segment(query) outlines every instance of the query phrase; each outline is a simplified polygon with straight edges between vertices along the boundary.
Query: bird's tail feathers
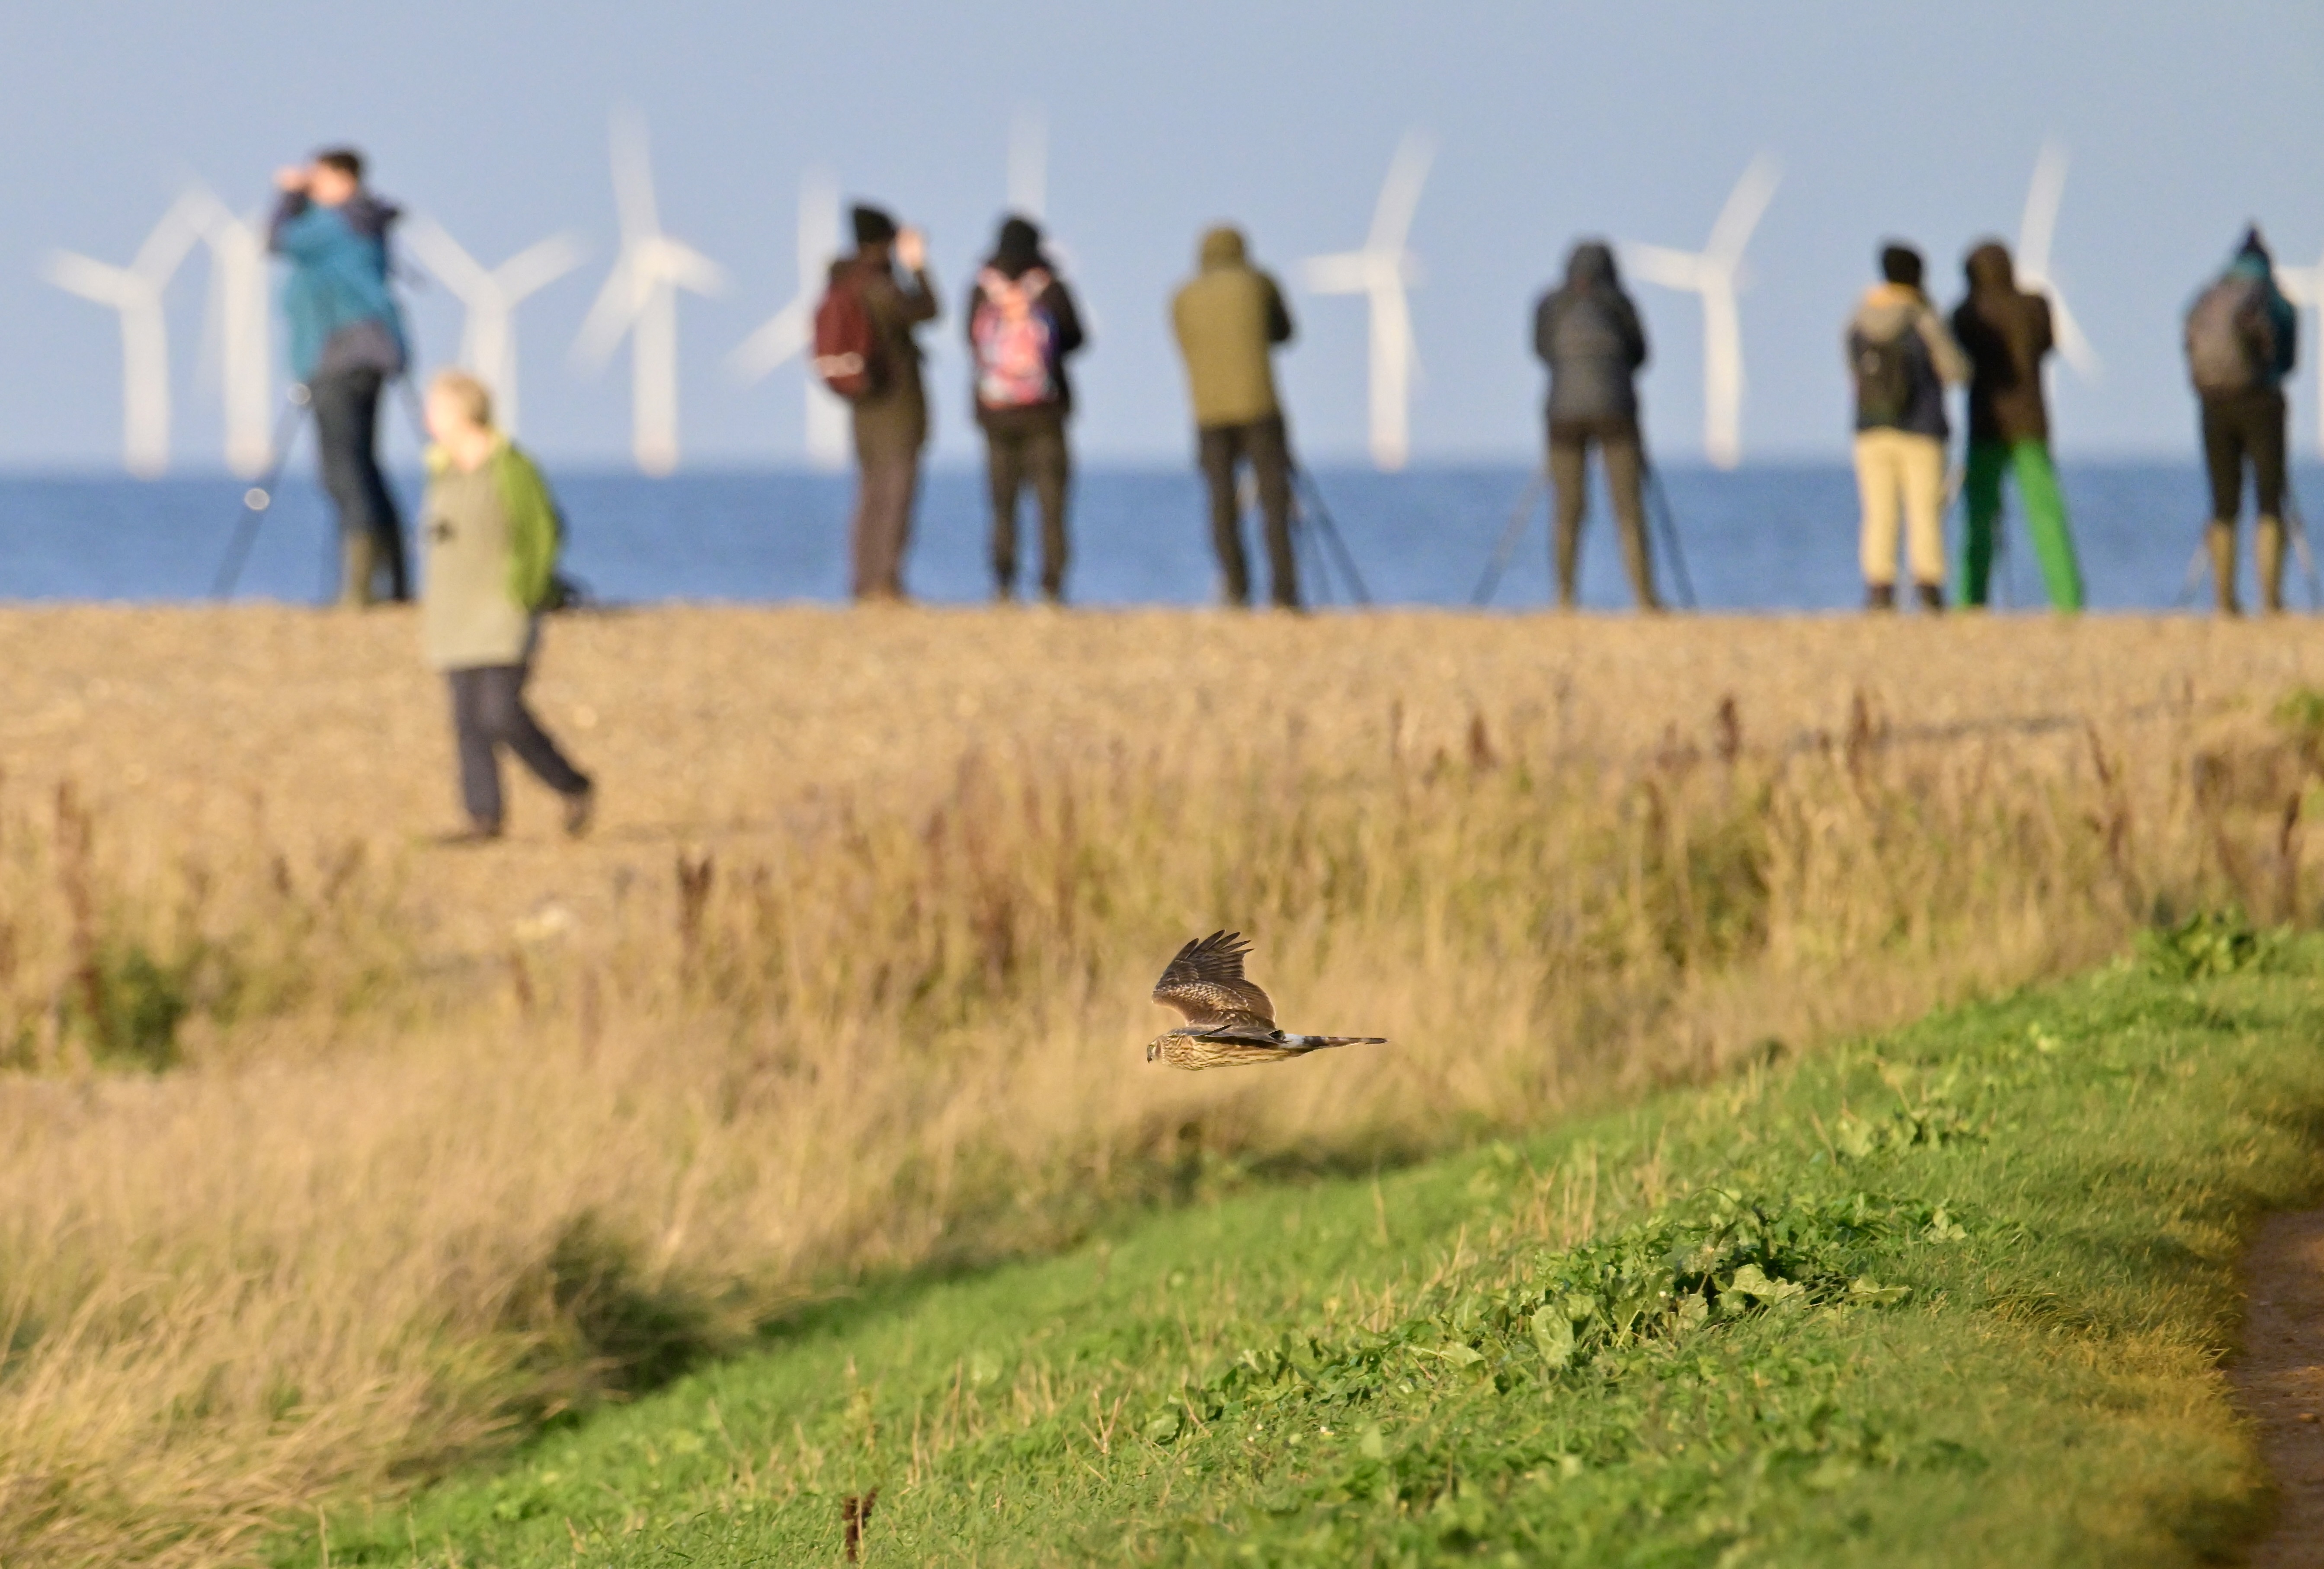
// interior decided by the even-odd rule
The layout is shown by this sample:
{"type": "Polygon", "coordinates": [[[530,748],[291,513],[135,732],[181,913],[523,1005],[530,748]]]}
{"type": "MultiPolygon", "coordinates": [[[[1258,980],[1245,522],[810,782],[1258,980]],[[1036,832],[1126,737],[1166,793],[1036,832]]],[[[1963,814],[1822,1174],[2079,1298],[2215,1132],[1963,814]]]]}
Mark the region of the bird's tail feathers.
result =
{"type": "Polygon", "coordinates": [[[1387,1038],[1339,1035],[1286,1035],[1285,1044],[1305,1050],[1311,1050],[1337,1047],[1353,1044],[1388,1044],[1387,1038]]]}

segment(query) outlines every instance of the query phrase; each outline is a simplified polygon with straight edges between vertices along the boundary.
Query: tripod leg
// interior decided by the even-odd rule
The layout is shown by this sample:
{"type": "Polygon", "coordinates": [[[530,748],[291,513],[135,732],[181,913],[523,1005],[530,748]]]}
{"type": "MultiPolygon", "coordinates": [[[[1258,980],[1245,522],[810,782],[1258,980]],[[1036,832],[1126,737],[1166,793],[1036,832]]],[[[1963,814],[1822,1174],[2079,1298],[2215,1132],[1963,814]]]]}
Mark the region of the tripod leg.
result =
{"type": "Polygon", "coordinates": [[[1352,592],[1355,602],[1369,606],[1372,601],[1369,590],[1312,476],[1302,468],[1295,470],[1296,481],[1305,484],[1322,541],[1335,555],[1340,573],[1352,592]]]}
{"type": "Polygon", "coordinates": [[[287,408],[279,421],[273,445],[274,459],[262,480],[244,492],[244,505],[235,533],[212,583],[212,598],[223,600],[233,596],[265,512],[271,508],[309,401],[303,386],[293,387],[287,408]]]}
{"type": "Polygon", "coordinates": [[[1545,485],[1540,472],[1530,473],[1500,537],[1471,596],[1471,605],[1481,608],[1489,601],[1529,523],[1535,497],[1545,485]]]}
{"type": "Polygon", "coordinates": [[[1671,562],[1673,580],[1679,592],[1682,607],[1691,611],[1698,609],[1696,598],[1667,497],[1657,466],[1645,459],[1642,448],[1641,458],[1645,468],[1652,513],[1671,562]]]}

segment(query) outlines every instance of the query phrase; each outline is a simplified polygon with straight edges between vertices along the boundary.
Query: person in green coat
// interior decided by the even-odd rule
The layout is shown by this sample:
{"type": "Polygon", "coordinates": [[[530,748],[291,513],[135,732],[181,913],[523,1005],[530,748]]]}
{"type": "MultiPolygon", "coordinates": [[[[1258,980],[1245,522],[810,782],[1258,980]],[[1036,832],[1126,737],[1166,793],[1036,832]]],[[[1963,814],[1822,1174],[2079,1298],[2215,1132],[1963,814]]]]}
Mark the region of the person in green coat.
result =
{"type": "Polygon", "coordinates": [[[1197,462],[1208,490],[1212,527],[1225,603],[1241,608],[1250,598],[1250,576],[1241,534],[1238,473],[1246,463],[1252,473],[1265,526],[1272,598],[1278,607],[1296,610],[1300,598],[1292,535],[1291,459],[1286,424],[1272,371],[1272,351],[1293,339],[1295,326],[1275,279],[1251,263],[1243,234],[1223,225],[1207,231],[1200,243],[1198,273],[1174,295],[1171,310],[1174,332],[1183,359],[1196,430],[1197,462]]]}
{"type": "Polygon", "coordinates": [[[499,838],[504,825],[498,751],[505,746],[563,801],[563,827],[570,837],[586,833],[593,813],[595,788],[543,730],[522,697],[543,611],[552,601],[562,529],[556,507],[535,464],[492,425],[490,392],[474,376],[454,369],[437,375],[426,399],[425,418],[433,445],[427,455],[429,481],[422,506],[423,583],[420,624],[424,656],[448,681],[462,795],[469,824],[452,842],[481,842],[499,838]]]}
{"type": "Polygon", "coordinates": [[[1952,317],[1953,335],[1972,364],[1968,406],[1969,434],[1963,493],[1966,517],[1961,577],[1963,602],[1975,608],[1986,605],[2000,521],[2004,475],[2014,475],[2048,596],[2054,609],[2070,613],[2083,609],[2083,582],[2050,450],[2043,367],[2054,344],[2052,315],[2046,298],[2017,287],[2009,252],[1998,241],[1986,241],[1969,252],[1963,267],[1969,292],[1952,317]]]}

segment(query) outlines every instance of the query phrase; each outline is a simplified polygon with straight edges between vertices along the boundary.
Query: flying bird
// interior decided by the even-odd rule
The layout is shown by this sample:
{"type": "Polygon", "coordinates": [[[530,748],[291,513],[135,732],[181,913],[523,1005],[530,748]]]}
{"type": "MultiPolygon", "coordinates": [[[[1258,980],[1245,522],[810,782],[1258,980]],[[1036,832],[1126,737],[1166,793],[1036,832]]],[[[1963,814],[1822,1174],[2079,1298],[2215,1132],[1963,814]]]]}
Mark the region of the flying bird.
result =
{"type": "Polygon", "coordinates": [[[1304,1055],[1320,1049],[1353,1044],[1385,1044],[1385,1038],[1287,1033],[1276,1025],[1272,1002],[1262,989],[1243,977],[1243,960],[1250,946],[1240,934],[1219,931],[1182,946],[1151,994],[1154,1001],[1176,1009],[1186,1020],[1185,1026],[1165,1033],[1148,1044],[1147,1060],[1188,1070],[1270,1062],[1304,1055]]]}

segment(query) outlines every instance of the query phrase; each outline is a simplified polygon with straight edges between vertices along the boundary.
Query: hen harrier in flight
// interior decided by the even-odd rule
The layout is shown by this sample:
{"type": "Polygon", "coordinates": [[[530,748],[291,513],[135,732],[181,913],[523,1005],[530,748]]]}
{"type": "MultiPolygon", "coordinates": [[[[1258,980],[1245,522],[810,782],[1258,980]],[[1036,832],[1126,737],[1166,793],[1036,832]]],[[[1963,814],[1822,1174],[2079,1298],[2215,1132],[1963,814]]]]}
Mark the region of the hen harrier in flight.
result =
{"type": "Polygon", "coordinates": [[[1264,991],[1243,977],[1243,959],[1250,946],[1239,933],[1218,932],[1186,943],[1169,964],[1152,995],[1154,1001],[1176,1009],[1186,1018],[1185,1025],[1158,1037],[1148,1045],[1147,1060],[1189,1070],[1277,1061],[1332,1046],[1386,1043],[1385,1038],[1287,1033],[1276,1026],[1273,1005],[1264,991]]]}

